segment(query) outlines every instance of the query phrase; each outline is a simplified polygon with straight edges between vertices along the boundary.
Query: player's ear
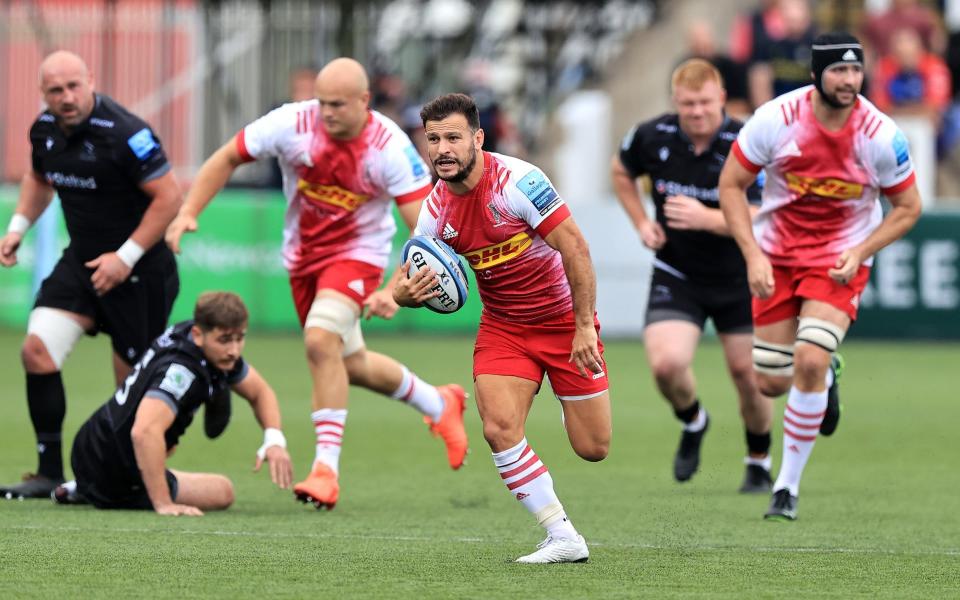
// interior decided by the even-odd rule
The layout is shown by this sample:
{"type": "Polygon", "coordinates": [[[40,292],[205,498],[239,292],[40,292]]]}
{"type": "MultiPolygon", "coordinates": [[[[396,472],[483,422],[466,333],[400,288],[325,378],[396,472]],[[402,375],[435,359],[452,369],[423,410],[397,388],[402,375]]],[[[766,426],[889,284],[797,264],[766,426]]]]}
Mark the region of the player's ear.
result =
{"type": "Polygon", "coordinates": [[[203,332],[201,328],[194,324],[191,328],[191,336],[193,343],[199,347],[203,347],[203,332]]]}
{"type": "Polygon", "coordinates": [[[474,144],[476,149],[478,150],[482,149],[483,144],[484,140],[484,130],[479,127],[474,135],[474,144]]]}

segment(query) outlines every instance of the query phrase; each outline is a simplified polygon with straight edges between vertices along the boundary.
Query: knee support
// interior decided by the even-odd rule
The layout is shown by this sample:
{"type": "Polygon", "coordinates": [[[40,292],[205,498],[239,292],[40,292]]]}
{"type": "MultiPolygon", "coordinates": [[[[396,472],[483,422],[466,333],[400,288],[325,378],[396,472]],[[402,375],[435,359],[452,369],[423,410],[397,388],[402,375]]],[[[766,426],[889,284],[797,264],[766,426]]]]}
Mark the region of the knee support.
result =
{"type": "Polygon", "coordinates": [[[821,348],[829,353],[836,352],[845,335],[845,329],[831,322],[816,318],[810,317],[804,317],[799,320],[798,330],[796,337],[796,343],[808,343],[821,348]]]}
{"type": "Polygon", "coordinates": [[[352,307],[342,301],[328,297],[318,297],[314,301],[307,315],[304,328],[316,327],[339,335],[343,341],[344,347],[343,355],[348,356],[362,348],[364,343],[360,329],[359,318],[352,307]]]}
{"type": "Polygon", "coordinates": [[[792,345],[776,344],[754,338],[753,349],[752,353],[755,371],[773,376],[793,377],[793,366],[794,350],[792,345]]]}
{"type": "Polygon", "coordinates": [[[58,370],[62,368],[64,361],[84,332],[82,326],[62,311],[46,307],[37,307],[31,311],[28,321],[27,333],[34,335],[40,339],[58,370]]]}

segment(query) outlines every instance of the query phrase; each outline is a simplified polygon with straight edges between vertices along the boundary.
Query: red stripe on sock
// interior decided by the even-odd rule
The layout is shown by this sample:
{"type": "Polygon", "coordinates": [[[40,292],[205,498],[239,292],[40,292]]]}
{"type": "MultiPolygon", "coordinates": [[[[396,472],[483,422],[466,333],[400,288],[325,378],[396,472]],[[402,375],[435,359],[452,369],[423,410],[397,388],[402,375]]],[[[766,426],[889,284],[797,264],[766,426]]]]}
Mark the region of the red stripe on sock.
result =
{"type": "Polygon", "coordinates": [[[785,414],[783,418],[785,423],[788,423],[793,426],[801,429],[805,429],[818,430],[821,423],[813,424],[807,424],[799,423],[791,419],[785,414]]]}
{"type": "Polygon", "coordinates": [[[527,454],[532,451],[528,444],[524,449],[516,460],[501,466],[498,466],[498,470],[504,468],[522,461],[527,454]]]}
{"type": "Polygon", "coordinates": [[[323,425],[328,425],[336,427],[342,430],[344,428],[344,424],[335,421],[323,420],[314,422],[315,428],[319,427],[323,425]]]}
{"type": "Polygon", "coordinates": [[[821,419],[825,415],[825,411],[817,413],[803,413],[798,411],[787,404],[786,406],[786,410],[801,418],[812,419],[821,419]]]}
{"type": "Polygon", "coordinates": [[[538,477],[547,471],[546,465],[541,465],[541,467],[529,474],[523,478],[515,482],[508,484],[507,485],[508,490],[513,490],[529,482],[538,477]]]}
{"type": "Polygon", "coordinates": [[[411,381],[408,390],[402,395],[401,399],[405,402],[409,402],[413,394],[414,389],[415,385],[415,381],[411,373],[411,381]]]}
{"type": "Polygon", "coordinates": [[[530,459],[526,462],[520,466],[505,472],[501,472],[501,476],[503,479],[507,479],[522,472],[540,460],[535,453],[534,453],[530,459]]]}
{"type": "Polygon", "coordinates": [[[798,441],[809,442],[813,442],[816,438],[816,434],[809,436],[800,435],[792,431],[788,428],[784,426],[784,434],[798,441]]]}

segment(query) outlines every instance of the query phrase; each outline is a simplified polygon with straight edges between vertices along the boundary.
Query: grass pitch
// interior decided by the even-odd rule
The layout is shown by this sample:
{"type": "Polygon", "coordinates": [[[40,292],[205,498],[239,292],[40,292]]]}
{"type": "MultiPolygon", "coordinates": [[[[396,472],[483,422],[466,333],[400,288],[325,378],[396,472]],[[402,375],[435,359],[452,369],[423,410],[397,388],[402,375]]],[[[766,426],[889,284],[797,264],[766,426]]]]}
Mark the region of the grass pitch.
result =
{"type": "MultiPolygon", "coordinates": [[[[656,395],[639,342],[612,342],[607,345],[614,406],[614,441],[609,459],[596,465],[578,460],[566,441],[555,399],[546,391],[538,397],[528,423],[528,438],[550,469],[567,512],[591,545],[591,562],[579,565],[515,565],[509,561],[532,550],[543,535],[530,516],[502,487],[483,440],[475,406],[466,412],[473,453],[462,471],[449,471],[441,442],[430,437],[417,414],[405,406],[360,390],[353,392],[343,449],[340,504],[329,514],[301,505],[250,469],[262,436],[246,404],[235,397],[232,425],[220,440],[209,441],[195,424],[170,462],[174,468],[226,473],[235,483],[238,501],[230,510],[197,518],[164,518],[151,513],[56,506],[46,501],[0,502],[0,583],[12,597],[170,597],[293,598],[400,597],[433,598],[836,597],[960,597],[960,492],[957,388],[960,345],[845,343],[848,369],[842,382],[844,414],[835,437],[819,439],[802,484],[799,521],[789,524],[762,521],[769,497],[736,494],[742,473],[743,432],[718,345],[708,343],[699,350],[695,367],[702,399],[713,417],[700,471],[689,484],[675,484],[670,465],[680,430],[665,402],[656,395]]],[[[244,353],[278,390],[297,477],[305,475],[313,455],[308,380],[300,337],[253,334],[244,353]]],[[[8,483],[36,465],[18,355],[21,332],[0,332],[0,445],[0,479],[8,483]]],[[[470,383],[472,344],[467,338],[380,338],[368,339],[370,347],[398,357],[429,381],[470,383]]],[[[112,393],[107,339],[84,340],[69,358],[64,377],[68,393],[67,446],[80,423],[112,393]]],[[[778,399],[774,431],[774,464],[780,459],[782,399],[778,399]]]]}

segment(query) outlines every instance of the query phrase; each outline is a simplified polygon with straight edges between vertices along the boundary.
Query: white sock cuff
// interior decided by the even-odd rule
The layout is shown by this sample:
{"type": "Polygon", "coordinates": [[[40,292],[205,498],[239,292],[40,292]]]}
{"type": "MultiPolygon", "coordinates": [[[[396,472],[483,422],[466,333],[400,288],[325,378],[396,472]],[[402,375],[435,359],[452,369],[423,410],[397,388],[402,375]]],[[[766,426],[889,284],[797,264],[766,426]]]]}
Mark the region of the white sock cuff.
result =
{"type": "Polygon", "coordinates": [[[748,456],[744,457],[744,464],[749,465],[758,465],[770,471],[772,467],[772,458],[769,454],[762,458],[756,458],[748,456]]]}
{"type": "Polygon", "coordinates": [[[821,412],[826,409],[827,401],[827,390],[816,392],[801,392],[795,387],[791,387],[788,398],[788,404],[792,405],[804,412],[821,412]]]}
{"type": "Polygon", "coordinates": [[[517,445],[504,451],[492,454],[494,462],[497,467],[502,467],[515,462],[519,459],[523,451],[528,445],[526,438],[524,437],[517,445]]]}
{"type": "Polygon", "coordinates": [[[699,432],[705,427],[707,415],[706,411],[701,406],[695,419],[689,423],[683,425],[683,430],[690,432],[699,432]]]}
{"type": "Polygon", "coordinates": [[[312,421],[330,420],[342,423],[344,423],[347,416],[347,409],[319,409],[311,413],[311,417],[312,421]]]}
{"type": "Polygon", "coordinates": [[[401,378],[401,382],[399,386],[391,395],[392,398],[397,399],[402,399],[408,396],[412,392],[412,388],[414,384],[414,376],[410,370],[405,365],[401,364],[400,366],[402,374],[401,378]]]}

